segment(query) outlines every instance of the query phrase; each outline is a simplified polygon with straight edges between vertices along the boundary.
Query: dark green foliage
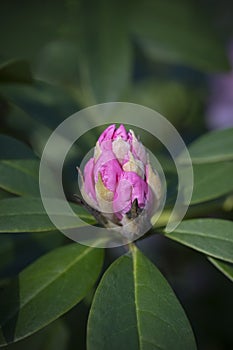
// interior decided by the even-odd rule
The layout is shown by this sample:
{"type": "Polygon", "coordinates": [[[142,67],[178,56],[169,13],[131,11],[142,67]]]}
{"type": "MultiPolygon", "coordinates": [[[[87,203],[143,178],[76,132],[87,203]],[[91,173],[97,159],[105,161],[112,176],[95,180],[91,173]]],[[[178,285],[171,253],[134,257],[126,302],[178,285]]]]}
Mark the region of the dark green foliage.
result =
{"type": "MultiPolygon", "coordinates": [[[[208,132],[205,116],[209,99],[207,81],[210,73],[228,73],[230,69],[226,47],[233,31],[232,20],[226,21],[233,9],[231,4],[215,1],[174,0],[116,1],[71,0],[38,2],[26,0],[18,1],[9,0],[1,3],[0,10],[0,206],[0,346],[10,350],[62,350],[85,349],[84,342],[87,337],[87,350],[121,349],[134,350],[164,349],[168,350],[197,349],[192,327],[196,336],[198,349],[230,349],[233,343],[230,322],[226,315],[232,304],[232,289],[229,293],[233,273],[233,128],[208,132]],[[49,136],[58,125],[73,113],[87,106],[109,101],[126,101],[144,105],[160,112],[176,127],[186,142],[193,162],[194,186],[191,205],[182,223],[170,234],[164,230],[177,194],[177,179],[175,166],[167,152],[152,135],[139,130],[143,142],[158,158],[164,170],[168,186],[168,197],[158,225],[150,230],[138,245],[145,247],[162,272],[135,246],[126,247],[127,252],[108,249],[102,277],[103,250],[72,243],[58,231],[48,217],[41,201],[39,187],[39,173],[40,157],[49,136]],[[158,249],[171,246],[179,256],[168,250],[169,256],[160,257],[158,249]],[[151,238],[157,239],[158,245],[157,255],[152,251],[151,238]],[[203,259],[209,267],[202,270],[203,259]],[[178,268],[184,272],[181,278],[177,273],[178,268]]],[[[96,141],[100,130],[96,129],[82,136],[72,147],[64,164],[63,183],[65,192],[73,211],[89,224],[96,225],[95,219],[74,200],[73,194],[77,192],[77,173],[75,168],[96,141]]],[[[49,190],[54,187],[54,179],[52,174],[45,180],[49,190]]],[[[65,219],[65,213],[60,211],[55,214],[65,219]]],[[[62,228],[78,228],[75,220],[72,226],[62,228]]]]}

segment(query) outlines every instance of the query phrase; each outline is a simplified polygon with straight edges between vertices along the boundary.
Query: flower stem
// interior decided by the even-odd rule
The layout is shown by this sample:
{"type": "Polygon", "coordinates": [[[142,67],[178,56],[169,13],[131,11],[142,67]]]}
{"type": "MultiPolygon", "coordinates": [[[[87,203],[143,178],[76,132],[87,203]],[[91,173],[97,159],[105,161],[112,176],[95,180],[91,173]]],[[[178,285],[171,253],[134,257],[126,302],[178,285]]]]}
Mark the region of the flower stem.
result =
{"type": "Polygon", "coordinates": [[[136,248],[135,244],[133,242],[129,242],[131,243],[128,243],[128,248],[130,253],[131,252],[133,254],[135,252],[136,248]]]}

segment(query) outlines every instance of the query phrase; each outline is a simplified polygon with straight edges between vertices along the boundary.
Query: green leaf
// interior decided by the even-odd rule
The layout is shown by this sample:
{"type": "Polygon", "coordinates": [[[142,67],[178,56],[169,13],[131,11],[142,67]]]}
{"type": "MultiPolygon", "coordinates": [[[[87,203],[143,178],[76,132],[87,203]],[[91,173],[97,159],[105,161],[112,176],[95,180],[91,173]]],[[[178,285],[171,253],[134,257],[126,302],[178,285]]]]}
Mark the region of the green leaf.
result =
{"type": "Polygon", "coordinates": [[[27,145],[20,141],[9,136],[1,134],[0,137],[0,159],[31,159],[35,158],[35,154],[33,152],[27,145]]]}
{"type": "MultiPolygon", "coordinates": [[[[51,129],[51,132],[66,118],[68,114],[72,114],[79,109],[80,109],[73,95],[64,86],[59,86],[52,84],[50,84],[40,80],[35,80],[32,85],[23,85],[11,84],[0,86],[0,93],[6,100],[10,101],[9,106],[12,110],[16,106],[27,115],[24,115],[18,111],[18,118],[22,118],[22,122],[28,120],[29,126],[33,128],[33,120],[51,129]]],[[[63,48],[63,55],[70,54],[63,48]]],[[[72,57],[76,60],[76,67],[77,65],[77,58],[72,57]]],[[[11,112],[9,107],[9,111],[5,110],[9,113],[11,112]]],[[[35,124],[35,126],[40,126],[40,124],[35,124]]],[[[53,58],[54,63],[55,58],[53,58]]]]}
{"type": "MultiPolygon", "coordinates": [[[[16,105],[11,103],[8,110],[7,114],[5,118],[5,123],[6,127],[14,133],[22,135],[25,139],[29,140],[32,146],[35,153],[41,155],[48,139],[52,132],[53,131],[41,123],[39,123],[30,116],[22,109],[16,105]]],[[[4,97],[5,95],[5,89],[4,90],[4,97]]]]}
{"type": "MultiPolygon", "coordinates": [[[[17,198],[4,199],[0,201],[0,232],[6,233],[27,232],[32,232],[53,231],[57,229],[52,223],[46,213],[40,198],[21,197],[17,198]]],[[[58,215],[64,222],[63,228],[73,228],[78,227],[75,217],[69,217],[60,209],[55,206],[54,211],[54,215],[58,215]]],[[[83,220],[93,225],[95,222],[92,216],[87,213],[83,208],[77,205],[69,203],[70,205],[77,215],[83,220]]],[[[82,226],[86,225],[83,222],[82,226]]]]}
{"type": "Polygon", "coordinates": [[[162,0],[155,0],[153,1],[147,0],[142,2],[138,1],[134,6],[131,26],[133,33],[138,39],[139,44],[143,49],[147,56],[152,59],[182,64],[202,70],[207,71],[219,71],[229,69],[229,65],[224,47],[218,39],[218,35],[213,29],[205,13],[202,13],[202,8],[193,1],[185,1],[180,0],[167,2],[162,0]]]}
{"type": "Polygon", "coordinates": [[[2,199],[14,197],[14,195],[9,193],[10,192],[3,191],[5,190],[0,189],[0,201],[2,199]]]}
{"type": "Polygon", "coordinates": [[[192,197],[191,204],[196,204],[211,200],[227,194],[233,191],[233,162],[220,162],[222,163],[201,164],[193,165],[194,177],[194,184],[192,197]]]}
{"type": "Polygon", "coordinates": [[[158,80],[158,78],[155,80],[151,79],[144,79],[136,83],[131,86],[127,95],[126,94],[127,101],[143,105],[148,107],[154,109],[163,115],[171,121],[176,124],[182,120],[182,116],[187,114],[188,108],[190,108],[190,103],[191,97],[189,91],[185,85],[177,82],[172,81],[168,81],[158,80]]]}
{"type": "Polygon", "coordinates": [[[126,3],[116,2],[110,2],[106,0],[102,0],[97,2],[89,1],[82,2],[82,6],[78,7],[79,17],[78,21],[80,37],[78,41],[80,49],[80,56],[78,61],[82,86],[83,100],[86,105],[90,105],[90,103],[115,101],[119,99],[123,91],[125,90],[129,83],[132,67],[132,50],[127,30],[128,20],[128,7],[126,3]]]}
{"type": "Polygon", "coordinates": [[[58,319],[43,329],[36,333],[18,342],[9,344],[7,347],[7,350],[27,350],[31,349],[36,350],[64,350],[68,349],[69,337],[69,331],[65,323],[62,319],[58,319]]]}
{"type": "Polygon", "coordinates": [[[49,42],[54,40],[58,37],[60,37],[59,33],[66,31],[70,24],[70,20],[66,22],[64,16],[67,16],[67,3],[61,2],[57,2],[56,7],[54,7],[54,3],[50,1],[47,2],[46,9],[36,2],[32,3],[26,0],[25,4],[27,11],[22,11],[22,4],[6,2],[7,3],[2,3],[1,10],[1,29],[0,34],[1,48],[1,52],[8,56],[15,57],[25,57],[33,61],[33,64],[38,58],[38,52],[49,42]],[[12,27],[16,28],[15,30],[11,30],[12,27]]]}
{"type": "Polygon", "coordinates": [[[7,235],[2,235],[0,238],[0,269],[1,271],[13,260],[14,256],[14,242],[11,237],[10,237],[7,235]]]}
{"type": "Polygon", "coordinates": [[[189,146],[189,150],[193,163],[207,163],[223,161],[229,160],[233,160],[233,127],[228,129],[220,130],[210,132],[202,136],[196,140],[189,146]]]}
{"type": "Polygon", "coordinates": [[[11,61],[4,62],[0,64],[0,82],[25,83],[32,83],[33,80],[28,62],[23,60],[9,60],[11,61]]]}
{"type": "Polygon", "coordinates": [[[57,231],[48,231],[50,232],[38,233],[32,233],[29,235],[28,233],[14,234],[0,234],[0,271],[1,277],[9,278],[9,273],[15,275],[20,272],[23,268],[43,254],[64,244],[65,240],[65,236],[61,232],[57,231]]]}
{"type": "MultiPolygon", "coordinates": [[[[60,40],[52,41],[46,44],[46,46],[42,49],[36,62],[33,66],[33,72],[37,79],[56,85],[60,84],[64,86],[74,86],[76,87],[79,82],[79,75],[77,62],[78,62],[79,53],[77,43],[69,41],[69,42],[64,40],[60,40]]],[[[55,86],[55,91],[57,90],[55,86]]]]}
{"type": "Polygon", "coordinates": [[[70,309],[86,296],[88,292],[93,286],[101,270],[103,259],[103,250],[84,246],[75,243],[57,249],[45,255],[29,266],[19,274],[18,278],[14,279],[7,288],[3,290],[0,300],[1,306],[1,311],[0,322],[1,326],[0,341],[2,345],[19,340],[33,333],[52,322],[70,309]]]}
{"type": "Polygon", "coordinates": [[[14,194],[19,195],[39,196],[40,192],[39,189],[39,181],[38,177],[39,167],[39,160],[19,159],[21,160],[4,160],[0,161],[0,188],[4,189],[4,190],[14,194]]]}
{"type": "Polygon", "coordinates": [[[183,310],[174,293],[168,283],[155,266],[135,247],[132,254],[123,256],[113,263],[104,275],[97,289],[91,309],[88,322],[87,337],[87,350],[119,349],[126,350],[130,349],[139,350],[157,349],[178,350],[196,349],[195,342],[190,325],[183,310]]]}
{"type": "Polygon", "coordinates": [[[231,265],[227,263],[220,261],[220,260],[208,257],[208,260],[218,269],[227,277],[233,282],[233,265],[231,265]]]}
{"type": "Polygon", "coordinates": [[[193,219],[191,220],[183,221],[173,232],[169,233],[165,233],[166,236],[185,245],[212,257],[218,258],[225,261],[233,262],[233,222],[225,220],[217,219],[193,219]]]}
{"type": "MultiPolygon", "coordinates": [[[[5,118],[5,124],[7,129],[11,130],[13,133],[22,135],[24,139],[30,140],[33,149],[37,155],[42,155],[45,146],[54,129],[47,126],[51,120],[51,116],[52,112],[46,115],[45,116],[44,109],[48,110],[48,100],[46,105],[43,105],[43,101],[44,97],[48,98],[48,95],[44,94],[45,86],[47,84],[39,84],[33,88],[27,88],[29,89],[23,88],[13,90],[4,88],[4,96],[12,101],[16,104],[10,103],[7,114],[5,118]],[[32,101],[33,108],[27,106],[28,100],[32,101]],[[40,111],[40,117],[36,117],[35,109],[40,111]],[[41,98],[39,91],[43,90],[43,98],[41,98]],[[33,117],[28,113],[33,111],[33,117]],[[35,96],[31,98],[30,93],[35,96]],[[40,109],[42,104],[44,108],[40,109]],[[27,92],[24,96],[25,89],[27,92]],[[47,123],[44,121],[47,120],[47,123]]],[[[74,154],[76,151],[76,156],[82,157],[83,153],[81,147],[74,145],[69,153],[74,154]]],[[[58,112],[53,110],[53,113],[56,113],[55,119],[55,127],[57,124],[58,120],[62,121],[65,119],[63,118],[56,119],[58,112]]],[[[66,142],[66,138],[61,135],[61,139],[66,142]]],[[[5,155],[3,159],[9,159],[5,155]]],[[[23,159],[28,157],[19,157],[23,159]]],[[[17,157],[9,157],[14,159],[17,157]]]]}

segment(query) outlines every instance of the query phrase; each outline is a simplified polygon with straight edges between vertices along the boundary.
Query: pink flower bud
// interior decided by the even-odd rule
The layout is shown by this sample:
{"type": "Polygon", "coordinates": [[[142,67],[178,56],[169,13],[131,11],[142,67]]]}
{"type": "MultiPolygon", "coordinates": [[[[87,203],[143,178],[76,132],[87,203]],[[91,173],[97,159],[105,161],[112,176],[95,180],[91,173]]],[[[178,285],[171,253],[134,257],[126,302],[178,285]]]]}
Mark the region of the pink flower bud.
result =
{"type": "Polygon", "coordinates": [[[83,197],[87,204],[100,212],[106,219],[110,227],[118,225],[122,226],[143,214],[143,221],[150,221],[151,216],[153,215],[158,207],[161,196],[161,183],[158,175],[152,168],[149,161],[149,156],[144,146],[136,137],[131,129],[128,133],[122,124],[117,129],[115,125],[109,125],[100,136],[96,144],[94,155],[86,164],[84,168],[83,181],[81,191],[83,197]]]}

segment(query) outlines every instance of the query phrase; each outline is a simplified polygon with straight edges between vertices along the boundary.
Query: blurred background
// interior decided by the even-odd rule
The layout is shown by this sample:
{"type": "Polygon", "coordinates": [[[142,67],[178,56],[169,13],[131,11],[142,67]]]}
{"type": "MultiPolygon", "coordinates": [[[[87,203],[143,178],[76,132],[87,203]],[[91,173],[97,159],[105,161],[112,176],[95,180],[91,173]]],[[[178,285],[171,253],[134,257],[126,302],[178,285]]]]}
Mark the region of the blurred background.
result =
{"type": "MultiPolygon", "coordinates": [[[[153,108],[169,119],[188,143],[209,130],[233,126],[233,2],[212,0],[156,0],[150,1],[64,0],[30,1],[2,0],[0,6],[0,158],[27,159],[40,157],[46,141],[51,133],[63,120],[84,107],[103,102],[118,101],[132,102],[153,108]],[[16,141],[23,141],[24,146],[16,141]]],[[[229,281],[210,265],[204,257],[163,237],[155,236],[139,243],[142,250],[156,263],[172,285],[187,313],[196,335],[199,350],[228,350],[233,346],[232,321],[232,288],[229,281]]],[[[51,326],[33,336],[8,348],[21,349],[85,349],[85,324],[92,295],[51,326]]],[[[45,252],[69,241],[58,233],[49,233],[41,238],[39,234],[3,237],[0,249],[1,275],[3,280],[14,275],[30,262],[45,252]]],[[[68,198],[75,190],[76,174],[73,168],[73,159],[79,164],[83,156],[95,143],[99,130],[95,130],[79,140],[73,156],[68,159],[64,172],[64,183],[68,198]]],[[[151,136],[142,134],[142,141],[154,152],[161,153],[162,161],[164,155],[159,146],[151,136]]],[[[115,249],[107,252],[106,265],[125,250],[115,249]]],[[[10,196],[1,190],[0,199],[10,196]]]]}

